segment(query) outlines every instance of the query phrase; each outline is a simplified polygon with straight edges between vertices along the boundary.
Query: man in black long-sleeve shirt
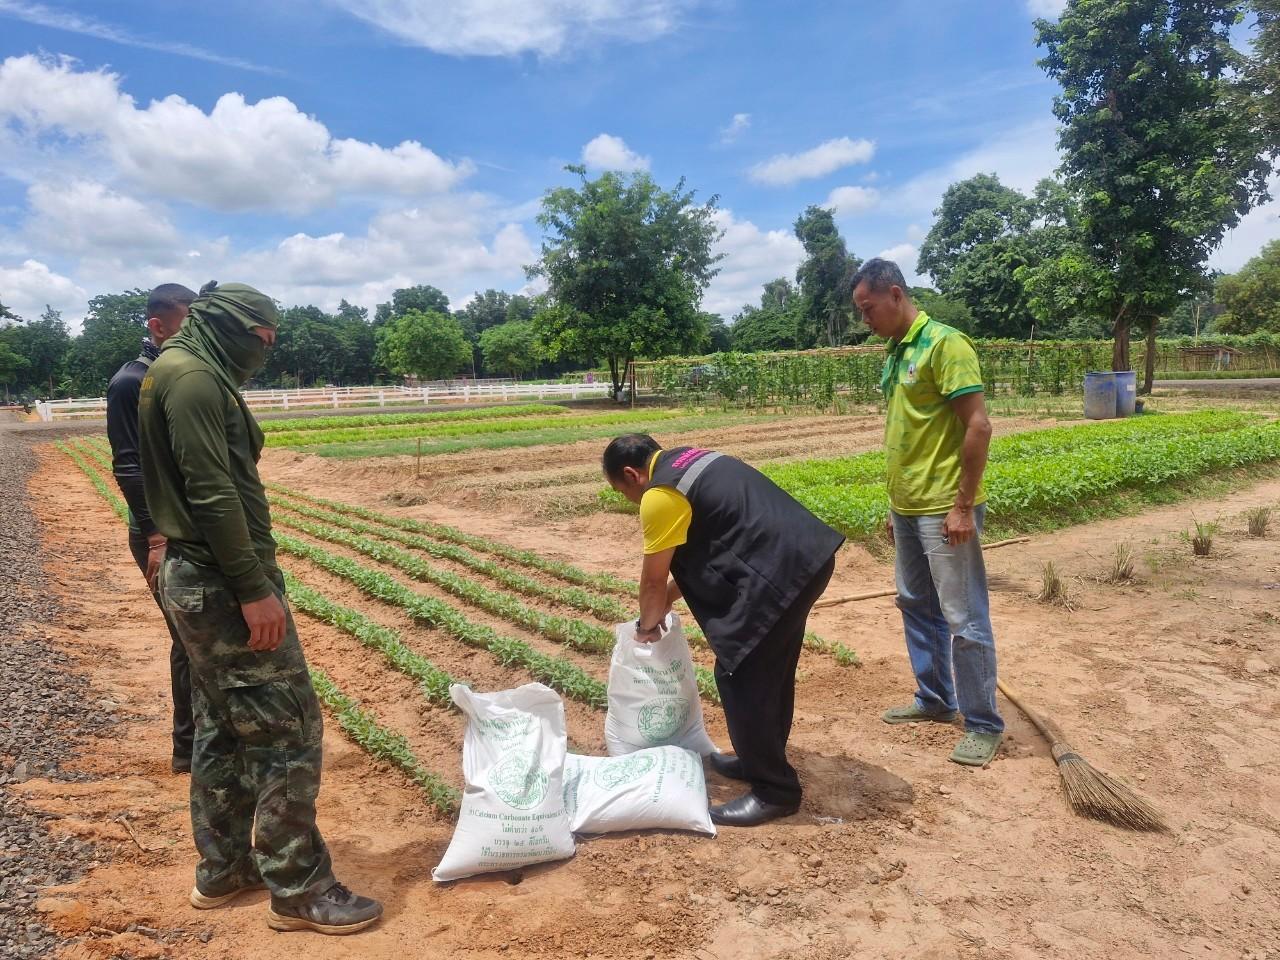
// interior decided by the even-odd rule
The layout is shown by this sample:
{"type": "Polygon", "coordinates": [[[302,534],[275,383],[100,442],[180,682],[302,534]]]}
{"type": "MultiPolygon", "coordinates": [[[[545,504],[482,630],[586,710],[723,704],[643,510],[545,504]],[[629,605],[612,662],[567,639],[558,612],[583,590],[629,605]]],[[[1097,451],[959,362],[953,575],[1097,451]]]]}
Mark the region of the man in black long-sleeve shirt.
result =
{"type": "MultiPolygon", "coordinates": [[[[146,503],[139,447],[138,407],[141,384],[162,343],[178,331],[196,294],[180,284],[163,284],[152,291],[147,306],[147,325],[149,336],[142,341],[142,351],[139,357],[123,365],[110,382],[107,392],[107,429],[113,455],[113,473],[129,508],[129,546],[136,562],[154,593],[155,576],[164,558],[166,541],[153,522],[146,503]]],[[[175,773],[190,771],[194,729],[188,658],[171,621],[165,612],[171,638],[170,659],[173,707],[172,768],[175,773]]]]}

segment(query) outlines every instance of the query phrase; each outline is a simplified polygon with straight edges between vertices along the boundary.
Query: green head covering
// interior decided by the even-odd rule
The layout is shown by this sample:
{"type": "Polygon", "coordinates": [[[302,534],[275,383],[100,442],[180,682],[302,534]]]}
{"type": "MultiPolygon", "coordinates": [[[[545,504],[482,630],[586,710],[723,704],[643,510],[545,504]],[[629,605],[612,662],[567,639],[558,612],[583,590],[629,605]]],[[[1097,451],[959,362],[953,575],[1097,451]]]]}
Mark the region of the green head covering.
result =
{"type": "Polygon", "coordinates": [[[239,391],[240,387],[264,366],[266,345],[252,330],[257,327],[277,328],[280,315],[273,300],[247,284],[231,283],[222,285],[212,282],[202,287],[178,333],[164,342],[162,351],[173,349],[186,351],[204,361],[233,394],[248,424],[256,454],[261,449],[263,436],[239,391]]]}
{"type": "Polygon", "coordinates": [[[207,284],[192,304],[179,332],[164,344],[164,349],[176,348],[186,350],[203,360],[226,380],[231,390],[236,391],[265,364],[265,344],[252,330],[256,327],[277,328],[279,321],[279,314],[273,301],[256,289],[244,284],[230,283],[225,285],[207,284]]]}

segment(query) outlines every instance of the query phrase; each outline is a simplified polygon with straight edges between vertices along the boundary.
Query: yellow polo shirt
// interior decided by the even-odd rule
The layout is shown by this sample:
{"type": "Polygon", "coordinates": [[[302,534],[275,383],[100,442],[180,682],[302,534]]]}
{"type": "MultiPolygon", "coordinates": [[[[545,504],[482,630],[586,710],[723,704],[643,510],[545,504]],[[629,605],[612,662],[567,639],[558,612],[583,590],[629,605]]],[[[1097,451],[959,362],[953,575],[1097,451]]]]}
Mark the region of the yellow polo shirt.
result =
{"type": "MultiPolygon", "coordinates": [[[[691,504],[685,496],[673,488],[664,486],[651,487],[644,492],[640,505],[640,517],[646,555],[657,553],[685,544],[692,517],[691,504]]],[[[648,466],[649,476],[651,480],[660,451],[652,456],[648,466]]]]}
{"type": "MultiPolygon", "coordinates": [[[[882,378],[882,387],[887,403],[885,443],[888,496],[893,511],[901,515],[932,515],[949,512],[959,487],[964,426],[949,404],[959,396],[983,391],[984,385],[976,351],[969,337],[960,331],[931,319],[922,310],[902,340],[890,343],[882,378]]],[[[985,492],[979,487],[974,504],[985,502],[985,492]]]]}

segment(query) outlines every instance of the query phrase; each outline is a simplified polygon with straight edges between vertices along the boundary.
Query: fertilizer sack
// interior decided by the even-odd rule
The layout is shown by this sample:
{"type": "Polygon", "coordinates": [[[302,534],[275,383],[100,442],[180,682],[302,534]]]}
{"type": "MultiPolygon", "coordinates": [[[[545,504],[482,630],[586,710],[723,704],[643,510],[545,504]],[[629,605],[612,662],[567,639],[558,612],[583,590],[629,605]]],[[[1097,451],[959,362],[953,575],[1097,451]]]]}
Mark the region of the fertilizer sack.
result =
{"type": "Polygon", "coordinates": [[[566,760],[564,778],[564,800],[573,833],[598,833],[655,828],[694,831],[712,835],[717,832],[711,821],[701,757],[682,747],[667,746],[640,750],[618,757],[591,757],[569,754],[566,760]]]}
{"type": "Polygon", "coordinates": [[[608,708],[605,731],[608,754],[618,756],[657,746],[679,746],[705,756],[717,751],[705,730],[699,692],[690,650],[675,612],[668,614],[661,639],[651,644],[637,642],[635,622],[617,624],[608,685],[608,708]]]}
{"type": "Polygon", "coordinates": [[[567,748],[564,706],[557,692],[537,682],[509,690],[480,695],[461,683],[450,686],[451,699],[468,719],[463,748],[465,786],[458,822],[451,842],[432,878],[442,883],[481,873],[508,870],[535,863],[568,858],[574,854],[575,846],[564,806],[563,771],[567,748]]]}

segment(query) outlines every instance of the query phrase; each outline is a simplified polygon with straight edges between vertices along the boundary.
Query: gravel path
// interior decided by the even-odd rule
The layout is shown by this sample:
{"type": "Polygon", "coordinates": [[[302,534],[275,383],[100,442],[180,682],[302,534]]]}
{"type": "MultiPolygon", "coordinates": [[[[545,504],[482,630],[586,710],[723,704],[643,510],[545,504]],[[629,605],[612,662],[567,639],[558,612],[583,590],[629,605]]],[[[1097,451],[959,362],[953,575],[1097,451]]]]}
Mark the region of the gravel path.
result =
{"type": "Polygon", "coordinates": [[[61,771],[60,762],[72,752],[74,739],[115,726],[119,717],[94,702],[84,677],[75,672],[67,655],[41,638],[39,624],[53,620],[59,608],[43,584],[39,527],[27,504],[26,484],[37,463],[30,446],[9,424],[0,422],[0,579],[0,958],[32,958],[45,954],[59,941],[40,923],[34,907],[40,888],[72,881],[96,860],[93,845],[70,837],[54,838],[45,827],[49,817],[32,811],[8,787],[34,777],[62,780],[82,779],[78,774],[61,771]]]}

